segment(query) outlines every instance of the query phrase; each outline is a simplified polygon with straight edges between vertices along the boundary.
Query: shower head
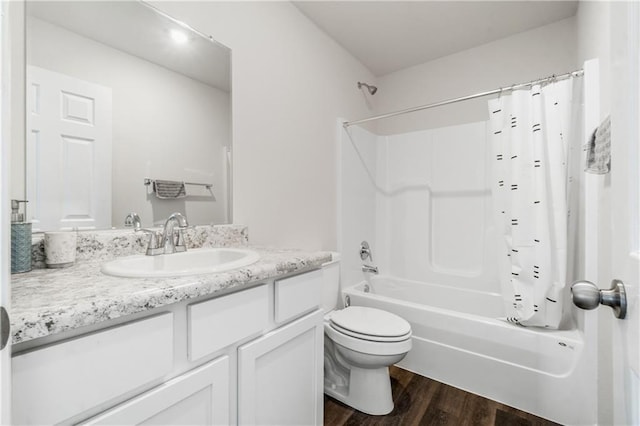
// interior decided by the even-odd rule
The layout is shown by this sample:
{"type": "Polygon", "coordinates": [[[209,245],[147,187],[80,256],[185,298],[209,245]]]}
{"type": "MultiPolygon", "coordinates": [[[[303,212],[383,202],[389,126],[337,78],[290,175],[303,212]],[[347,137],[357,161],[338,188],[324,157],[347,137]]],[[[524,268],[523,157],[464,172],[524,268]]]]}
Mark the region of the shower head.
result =
{"type": "Polygon", "coordinates": [[[368,91],[372,96],[373,94],[374,96],[378,89],[376,86],[370,85],[366,83],[359,82],[357,83],[358,89],[361,89],[363,86],[367,88],[368,91]]]}

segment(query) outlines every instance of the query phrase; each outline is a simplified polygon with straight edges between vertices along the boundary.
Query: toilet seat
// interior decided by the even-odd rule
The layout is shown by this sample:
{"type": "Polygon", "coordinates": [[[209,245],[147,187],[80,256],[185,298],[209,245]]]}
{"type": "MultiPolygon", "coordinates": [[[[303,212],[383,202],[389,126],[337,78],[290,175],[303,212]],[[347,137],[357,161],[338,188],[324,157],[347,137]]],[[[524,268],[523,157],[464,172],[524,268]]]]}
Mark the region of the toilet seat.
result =
{"type": "Polygon", "coordinates": [[[402,318],[389,312],[373,308],[358,306],[351,306],[344,309],[333,312],[329,319],[332,327],[338,331],[352,337],[371,341],[382,342],[397,342],[407,340],[411,335],[411,328],[409,323],[402,318]]]}
{"type": "Polygon", "coordinates": [[[335,343],[351,350],[365,354],[385,356],[406,353],[411,349],[412,344],[411,333],[403,340],[395,341],[381,341],[369,340],[358,337],[351,336],[337,329],[328,321],[324,324],[325,335],[335,343]]]}
{"type": "Polygon", "coordinates": [[[403,335],[390,337],[370,335],[361,333],[354,332],[339,326],[331,322],[330,326],[337,331],[344,334],[355,338],[360,339],[366,340],[374,342],[396,342],[403,341],[407,339],[411,336],[411,331],[403,335]]]}

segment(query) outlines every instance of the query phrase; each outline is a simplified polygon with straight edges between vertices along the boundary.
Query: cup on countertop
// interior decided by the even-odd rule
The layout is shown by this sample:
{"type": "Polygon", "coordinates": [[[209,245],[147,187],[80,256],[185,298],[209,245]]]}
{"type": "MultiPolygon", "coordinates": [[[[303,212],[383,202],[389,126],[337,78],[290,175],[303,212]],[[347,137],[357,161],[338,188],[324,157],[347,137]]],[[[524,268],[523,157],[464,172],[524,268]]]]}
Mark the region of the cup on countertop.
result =
{"type": "Polygon", "coordinates": [[[76,257],[77,235],[76,231],[62,231],[60,232],[45,232],[44,238],[45,263],[47,268],[62,268],[70,266],[74,264],[76,257]]]}

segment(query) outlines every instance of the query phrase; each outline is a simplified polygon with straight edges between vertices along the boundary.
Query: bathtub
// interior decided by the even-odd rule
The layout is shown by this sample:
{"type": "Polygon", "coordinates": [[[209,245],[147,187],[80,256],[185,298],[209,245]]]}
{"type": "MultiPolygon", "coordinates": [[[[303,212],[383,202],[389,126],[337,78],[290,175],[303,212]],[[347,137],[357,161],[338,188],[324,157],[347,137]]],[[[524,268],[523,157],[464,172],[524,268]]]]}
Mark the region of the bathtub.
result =
{"type": "Polygon", "coordinates": [[[499,294],[480,292],[421,282],[404,280],[386,276],[375,276],[368,280],[343,290],[344,302],[352,305],[373,307],[395,313],[410,322],[413,333],[413,348],[399,366],[416,373],[563,424],[596,424],[597,393],[583,378],[595,373],[589,368],[592,357],[585,357],[585,341],[581,330],[551,330],[523,327],[498,319],[505,316],[502,298],[499,294]]]}

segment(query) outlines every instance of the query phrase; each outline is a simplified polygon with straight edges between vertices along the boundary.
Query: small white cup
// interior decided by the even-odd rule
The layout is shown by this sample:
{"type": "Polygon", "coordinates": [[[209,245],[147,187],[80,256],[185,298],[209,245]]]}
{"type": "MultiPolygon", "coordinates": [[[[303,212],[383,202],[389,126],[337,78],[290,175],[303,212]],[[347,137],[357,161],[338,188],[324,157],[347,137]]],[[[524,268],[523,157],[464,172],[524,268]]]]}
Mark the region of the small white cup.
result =
{"type": "Polygon", "coordinates": [[[67,232],[45,232],[44,237],[45,261],[47,268],[62,268],[70,266],[74,264],[76,256],[77,234],[78,233],[69,231],[67,232]]]}

